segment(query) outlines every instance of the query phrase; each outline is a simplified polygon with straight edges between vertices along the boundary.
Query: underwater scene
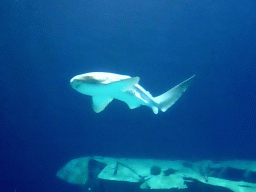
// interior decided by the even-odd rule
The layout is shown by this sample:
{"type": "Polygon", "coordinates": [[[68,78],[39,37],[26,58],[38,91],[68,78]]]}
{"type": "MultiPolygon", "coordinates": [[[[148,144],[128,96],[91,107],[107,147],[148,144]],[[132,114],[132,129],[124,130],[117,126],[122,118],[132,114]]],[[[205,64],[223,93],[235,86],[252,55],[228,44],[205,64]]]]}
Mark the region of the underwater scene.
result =
{"type": "Polygon", "coordinates": [[[202,1],[188,0],[89,0],[65,1],[57,0],[49,1],[9,0],[1,3],[0,10],[0,99],[1,103],[0,118],[0,192],[162,192],[256,192],[256,2],[252,0],[241,1],[235,0],[206,0],[202,1]]]}

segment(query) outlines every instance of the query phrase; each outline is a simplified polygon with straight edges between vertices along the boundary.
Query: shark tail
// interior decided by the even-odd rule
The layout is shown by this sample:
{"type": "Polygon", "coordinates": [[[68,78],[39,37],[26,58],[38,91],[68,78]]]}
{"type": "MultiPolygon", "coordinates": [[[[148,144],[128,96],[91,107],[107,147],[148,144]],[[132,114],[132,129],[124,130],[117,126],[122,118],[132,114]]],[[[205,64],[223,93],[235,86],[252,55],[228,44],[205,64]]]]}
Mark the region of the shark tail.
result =
{"type": "MultiPolygon", "coordinates": [[[[181,96],[186,90],[192,82],[192,78],[193,79],[195,75],[193,75],[193,76],[181,83],[177,85],[168,91],[159,96],[155,97],[154,96],[154,100],[158,105],[158,107],[157,108],[164,112],[174,104],[181,96]]],[[[154,113],[157,114],[158,112],[158,110],[157,109],[153,109],[154,113]]]]}

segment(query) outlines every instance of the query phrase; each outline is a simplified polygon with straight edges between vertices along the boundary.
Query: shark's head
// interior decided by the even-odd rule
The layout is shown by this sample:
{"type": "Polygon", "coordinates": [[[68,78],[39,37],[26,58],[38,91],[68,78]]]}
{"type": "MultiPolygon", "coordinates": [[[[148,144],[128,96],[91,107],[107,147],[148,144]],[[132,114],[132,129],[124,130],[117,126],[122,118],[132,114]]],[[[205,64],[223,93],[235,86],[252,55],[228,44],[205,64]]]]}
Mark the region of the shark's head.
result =
{"type": "Polygon", "coordinates": [[[98,85],[102,84],[102,80],[96,77],[91,74],[87,73],[89,74],[84,74],[78,75],[74,77],[70,80],[70,83],[73,88],[79,92],[80,92],[84,94],[90,95],[91,92],[94,87],[98,85]]]}
{"type": "Polygon", "coordinates": [[[90,90],[90,88],[92,84],[94,85],[99,83],[99,81],[95,79],[91,76],[84,74],[80,75],[78,75],[72,78],[70,81],[71,86],[76,90],[81,93],[88,95],[88,94],[90,90]]]}
{"type": "Polygon", "coordinates": [[[76,89],[80,86],[84,84],[100,84],[101,82],[101,80],[97,79],[95,76],[84,74],[80,75],[78,75],[74,77],[70,80],[71,86],[75,89],[76,89]]]}

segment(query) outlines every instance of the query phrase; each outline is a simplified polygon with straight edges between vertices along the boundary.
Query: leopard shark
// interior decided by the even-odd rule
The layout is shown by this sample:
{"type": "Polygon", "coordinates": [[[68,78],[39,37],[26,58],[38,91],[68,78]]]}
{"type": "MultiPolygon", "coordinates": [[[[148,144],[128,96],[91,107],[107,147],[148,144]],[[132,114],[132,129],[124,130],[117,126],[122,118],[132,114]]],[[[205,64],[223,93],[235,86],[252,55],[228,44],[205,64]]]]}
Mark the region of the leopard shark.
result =
{"type": "Polygon", "coordinates": [[[195,75],[194,75],[166,92],[154,98],[148,91],[138,84],[140,79],[139,77],[131,77],[129,76],[106,72],[92,72],[88,73],[77,75],[70,80],[70,83],[73,88],[79,92],[86,95],[92,96],[93,110],[97,113],[103,111],[110,102],[114,99],[116,99],[124,102],[128,105],[130,109],[134,109],[142,105],[150,107],[153,110],[154,114],[158,114],[159,109],[164,112],[169,108],[177,101],[190,85],[195,75]]]}

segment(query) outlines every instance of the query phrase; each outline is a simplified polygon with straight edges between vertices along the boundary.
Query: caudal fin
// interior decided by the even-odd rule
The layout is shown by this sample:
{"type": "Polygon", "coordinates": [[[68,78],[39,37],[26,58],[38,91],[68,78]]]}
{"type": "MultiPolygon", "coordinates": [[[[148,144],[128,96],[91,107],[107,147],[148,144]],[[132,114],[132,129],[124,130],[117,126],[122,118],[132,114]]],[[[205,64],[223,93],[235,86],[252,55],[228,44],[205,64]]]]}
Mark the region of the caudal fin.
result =
{"type": "Polygon", "coordinates": [[[193,79],[195,75],[193,75],[193,76],[181,83],[171,89],[163,94],[154,98],[154,101],[158,104],[158,108],[161,109],[162,112],[164,112],[175,103],[186,90],[189,86],[191,84],[192,80],[193,79]]]}

